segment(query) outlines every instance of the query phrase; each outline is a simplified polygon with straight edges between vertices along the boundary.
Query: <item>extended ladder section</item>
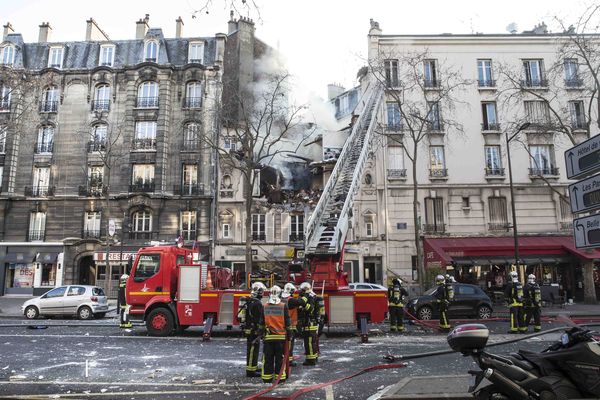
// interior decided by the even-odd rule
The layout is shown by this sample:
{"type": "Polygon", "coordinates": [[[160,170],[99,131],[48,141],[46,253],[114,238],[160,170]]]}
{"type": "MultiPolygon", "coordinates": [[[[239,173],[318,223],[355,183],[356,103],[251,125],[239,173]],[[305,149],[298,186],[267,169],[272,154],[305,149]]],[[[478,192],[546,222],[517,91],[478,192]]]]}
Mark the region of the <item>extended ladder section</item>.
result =
{"type": "Polygon", "coordinates": [[[375,85],[368,91],[369,95],[363,109],[353,127],[351,134],[345,144],[317,205],[307,224],[306,252],[307,256],[320,255],[341,256],[349,225],[353,203],[360,186],[360,181],[367,158],[376,124],[376,115],[380,107],[383,91],[379,85],[375,85]]]}

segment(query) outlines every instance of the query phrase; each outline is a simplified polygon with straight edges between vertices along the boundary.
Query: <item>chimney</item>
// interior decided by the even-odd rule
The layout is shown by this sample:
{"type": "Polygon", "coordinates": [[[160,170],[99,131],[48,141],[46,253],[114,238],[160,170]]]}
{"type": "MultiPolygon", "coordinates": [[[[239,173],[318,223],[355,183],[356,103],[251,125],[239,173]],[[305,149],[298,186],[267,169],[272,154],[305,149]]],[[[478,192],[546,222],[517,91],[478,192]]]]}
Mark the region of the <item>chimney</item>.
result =
{"type": "Polygon", "coordinates": [[[49,41],[51,34],[52,29],[49,23],[47,22],[43,22],[43,23],[39,25],[39,31],[38,42],[41,43],[45,43],[49,41]]]}
{"type": "Polygon", "coordinates": [[[85,41],[106,41],[110,40],[108,36],[98,25],[96,21],[92,18],[86,21],[86,36],[85,41]]]}
{"type": "Polygon", "coordinates": [[[179,16],[176,20],[176,33],[175,37],[177,38],[181,38],[182,36],[182,34],[184,23],[181,17],[179,16]]]}
{"type": "Polygon", "coordinates": [[[3,31],[3,40],[5,40],[8,34],[14,33],[14,31],[13,27],[10,22],[7,22],[7,24],[3,26],[4,30],[3,31]]]}
{"type": "Polygon", "coordinates": [[[215,35],[216,41],[216,49],[215,53],[216,53],[215,65],[221,68],[223,65],[224,54],[225,44],[228,36],[222,33],[218,33],[215,35]]]}
{"type": "Polygon", "coordinates": [[[230,12],[230,19],[228,22],[228,34],[231,34],[237,30],[237,22],[234,18],[234,12],[232,9],[230,12]]]}
{"type": "Polygon", "coordinates": [[[344,87],[338,84],[329,84],[327,85],[328,93],[328,99],[330,100],[338,96],[343,93],[345,91],[344,87]]]}
{"type": "Polygon", "coordinates": [[[145,18],[141,19],[136,22],[136,39],[144,39],[147,31],[149,27],[148,25],[149,19],[149,14],[145,14],[145,18]]]}

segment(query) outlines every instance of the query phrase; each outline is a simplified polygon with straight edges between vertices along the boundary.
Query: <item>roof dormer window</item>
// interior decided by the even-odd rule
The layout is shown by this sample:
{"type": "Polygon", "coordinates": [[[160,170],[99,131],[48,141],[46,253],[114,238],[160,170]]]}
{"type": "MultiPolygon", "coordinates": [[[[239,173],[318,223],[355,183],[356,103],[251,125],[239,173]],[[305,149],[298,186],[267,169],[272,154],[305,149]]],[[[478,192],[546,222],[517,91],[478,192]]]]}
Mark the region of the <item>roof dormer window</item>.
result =
{"type": "Polygon", "coordinates": [[[15,47],[11,45],[7,45],[0,48],[0,64],[6,66],[12,66],[14,62],[15,48],[15,47]]]}
{"type": "Polygon", "coordinates": [[[154,40],[150,40],[152,41],[148,41],[145,43],[144,56],[144,60],[147,62],[157,62],[159,46],[158,47],[158,42],[154,40]]]}
{"type": "Polygon", "coordinates": [[[189,46],[188,57],[188,62],[191,63],[197,63],[202,64],[203,62],[204,50],[204,43],[202,42],[190,42],[189,46]]]}
{"type": "Polygon", "coordinates": [[[62,68],[63,58],[63,48],[62,46],[60,47],[51,47],[49,52],[48,67],[51,68],[55,68],[59,69],[62,68]]]}
{"type": "Polygon", "coordinates": [[[114,60],[115,46],[113,45],[101,45],[100,52],[99,62],[99,66],[106,66],[111,67],[113,66],[114,60]]]}

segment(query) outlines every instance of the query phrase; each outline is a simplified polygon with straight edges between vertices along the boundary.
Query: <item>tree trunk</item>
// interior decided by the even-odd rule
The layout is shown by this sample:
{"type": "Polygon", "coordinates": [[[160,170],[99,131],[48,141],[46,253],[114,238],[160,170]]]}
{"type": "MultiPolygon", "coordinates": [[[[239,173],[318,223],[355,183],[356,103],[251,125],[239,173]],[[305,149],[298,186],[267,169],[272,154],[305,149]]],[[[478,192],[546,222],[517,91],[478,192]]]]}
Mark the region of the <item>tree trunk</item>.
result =
{"type": "MultiPolygon", "coordinates": [[[[246,217],[244,222],[245,226],[245,269],[246,279],[252,271],[252,204],[253,200],[252,193],[252,183],[253,178],[252,171],[248,170],[245,176],[245,182],[244,186],[245,188],[245,205],[246,217]]],[[[246,284],[250,284],[249,280],[246,284]]]]}
{"type": "Polygon", "coordinates": [[[584,285],[584,304],[597,304],[597,301],[595,288],[593,272],[594,267],[593,266],[593,261],[586,261],[582,267],[583,271],[584,285]]]}
{"type": "Polygon", "coordinates": [[[418,144],[415,142],[412,162],[413,194],[413,215],[414,233],[414,237],[416,252],[416,260],[417,264],[418,280],[421,291],[424,291],[425,287],[425,270],[424,270],[422,253],[420,239],[420,227],[418,213],[418,193],[417,170],[417,150],[418,144]]]}
{"type": "Polygon", "coordinates": [[[106,261],[105,280],[105,290],[108,296],[110,296],[112,274],[110,262],[110,253],[111,241],[112,239],[109,234],[109,227],[111,214],[110,203],[109,191],[110,179],[110,168],[107,167],[106,188],[105,195],[104,195],[106,206],[106,252],[105,257],[106,261]]]}

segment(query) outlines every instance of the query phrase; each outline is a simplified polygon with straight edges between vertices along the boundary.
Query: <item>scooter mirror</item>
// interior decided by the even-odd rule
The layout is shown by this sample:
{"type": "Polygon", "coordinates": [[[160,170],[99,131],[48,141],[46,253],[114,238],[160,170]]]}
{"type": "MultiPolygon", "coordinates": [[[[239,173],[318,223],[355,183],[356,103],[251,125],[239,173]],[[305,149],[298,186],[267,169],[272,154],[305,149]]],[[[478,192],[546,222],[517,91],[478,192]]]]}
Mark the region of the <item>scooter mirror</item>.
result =
{"type": "Polygon", "coordinates": [[[569,335],[567,333],[563,333],[561,336],[561,342],[563,346],[567,346],[569,344],[570,338],[569,340],[569,335]]]}

